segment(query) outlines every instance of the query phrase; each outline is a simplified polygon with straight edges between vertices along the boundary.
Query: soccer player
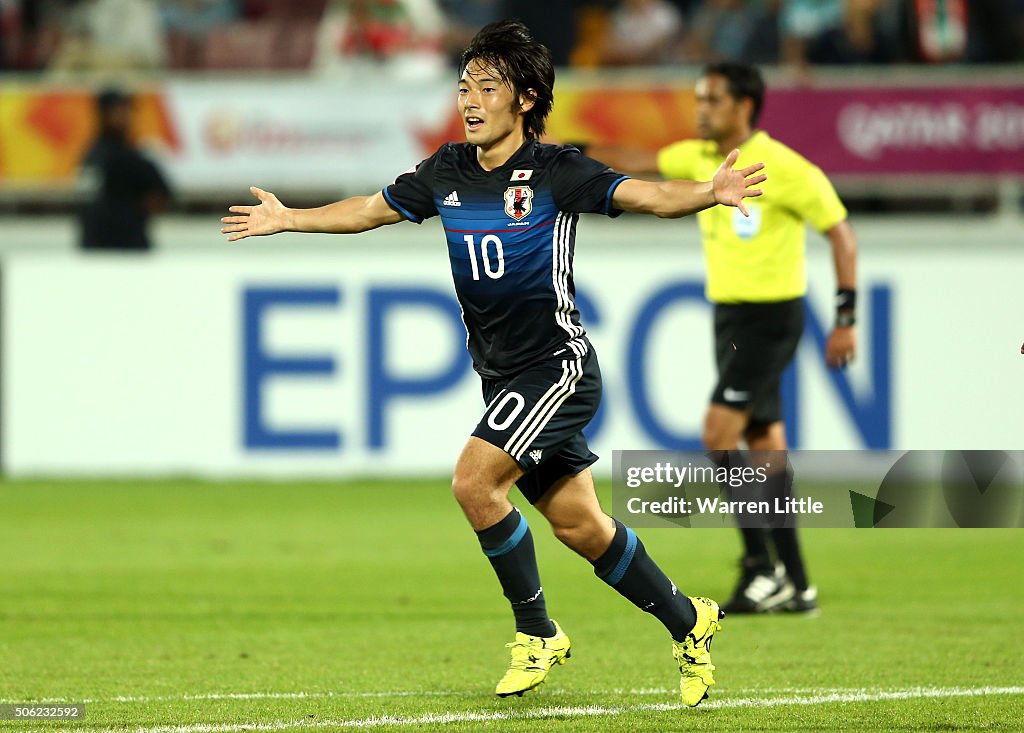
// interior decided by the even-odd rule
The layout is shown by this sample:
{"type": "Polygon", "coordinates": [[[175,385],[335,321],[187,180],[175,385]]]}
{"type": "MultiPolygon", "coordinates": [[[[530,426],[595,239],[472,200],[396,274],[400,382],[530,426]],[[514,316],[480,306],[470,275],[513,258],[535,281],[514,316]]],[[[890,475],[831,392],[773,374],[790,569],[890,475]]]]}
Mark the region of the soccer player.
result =
{"type": "Polygon", "coordinates": [[[406,220],[417,223],[440,214],[456,290],[468,334],[468,348],[481,380],[486,409],[458,459],[453,474],[452,490],[496,573],[516,620],[510,667],[495,689],[499,696],[520,695],[541,685],[553,665],[563,663],[570,655],[570,639],[547,612],[530,529],[507,495],[513,485],[542,513],[563,543],[592,563],[597,576],[643,610],[655,616],[670,632],[681,674],[680,693],[686,705],[697,706],[714,682],[709,648],[722,614],[713,600],[683,596],[650,557],[633,531],[601,511],[589,467],[596,459],[581,432],[596,412],[602,387],[598,363],[574,304],[573,255],[578,214],[640,212],[674,219],[721,203],[745,210],[744,198],[760,195],[761,164],[735,171],[731,153],[708,181],[635,181],[583,156],[575,149],[538,143],[553,102],[554,71],[549,53],[519,21],[506,20],[483,27],[462,56],[457,102],[468,142],[447,144],[377,194],[350,198],[315,209],[286,209],[273,194],[253,187],[258,206],[232,206],[222,229],[231,241],[283,231],[357,233],[406,220]]]}
{"type": "MultiPolygon", "coordinates": [[[[588,147],[589,155],[632,173],[657,173],[666,178],[700,178],[714,171],[738,147],[741,161],[764,160],[774,171],[763,197],[749,207],[750,217],[736,217],[729,208],[709,208],[698,213],[707,269],[706,295],[714,304],[714,329],[718,376],[704,420],[702,443],[711,451],[736,451],[742,439],[753,453],[783,451],[787,448],[780,398],[780,377],[794,356],[803,328],[806,285],[805,232],[807,223],[826,236],[831,244],[837,287],[835,324],[826,344],[826,364],[841,369],[854,358],[856,347],[855,315],[857,242],[845,208],[822,170],[757,127],[766,87],[757,68],[739,63],[716,63],[705,68],[695,86],[699,140],[678,141],[656,152],[614,147],[588,147]]],[[[739,583],[723,610],[732,613],[754,613],[781,610],[808,612],[817,610],[817,589],[810,584],[794,527],[741,527],[744,549],[739,583]],[[770,546],[782,567],[777,569],[770,546]]],[[[791,491],[792,477],[789,471],[772,477],[782,494],[791,491]]],[[[727,459],[736,454],[715,453],[727,459]]]]}

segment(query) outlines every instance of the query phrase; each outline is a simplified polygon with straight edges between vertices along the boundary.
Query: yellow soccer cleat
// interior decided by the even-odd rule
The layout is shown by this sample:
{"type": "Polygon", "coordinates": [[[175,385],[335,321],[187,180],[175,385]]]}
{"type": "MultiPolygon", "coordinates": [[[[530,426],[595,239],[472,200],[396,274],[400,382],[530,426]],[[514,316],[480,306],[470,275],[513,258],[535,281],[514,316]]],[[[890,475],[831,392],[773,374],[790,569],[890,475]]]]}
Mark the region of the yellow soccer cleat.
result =
{"type": "Polygon", "coordinates": [[[711,662],[710,648],[714,634],[722,629],[720,620],[725,615],[714,600],[702,597],[689,598],[696,610],[697,622],[683,642],[673,642],[673,654],[679,665],[681,675],[680,688],[682,701],[690,707],[694,707],[707,697],[708,688],[715,684],[713,673],[715,667],[711,662]]]}
{"type": "Polygon", "coordinates": [[[550,669],[556,664],[565,664],[565,660],[571,656],[571,641],[556,622],[552,621],[556,631],[554,637],[539,637],[517,632],[515,641],[505,645],[511,649],[511,665],[496,687],[496,694],[500,697],[515,695],[521,696],[525,693],[538,688],[545,680],[550,669]]]}

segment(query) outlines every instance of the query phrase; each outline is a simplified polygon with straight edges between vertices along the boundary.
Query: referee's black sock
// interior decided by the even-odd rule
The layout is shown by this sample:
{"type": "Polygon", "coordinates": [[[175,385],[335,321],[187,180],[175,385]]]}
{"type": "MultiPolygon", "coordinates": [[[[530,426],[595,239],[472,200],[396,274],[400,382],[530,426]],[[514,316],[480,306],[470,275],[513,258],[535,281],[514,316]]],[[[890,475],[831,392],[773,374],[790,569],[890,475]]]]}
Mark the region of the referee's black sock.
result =
{"type": "Polygon", "coordinates": [[[787,574],[793,583],[797,591],[803,591],[808,589],[809,585],[806,572],[800,550],[796,528],[773,528],[770,533],[780,560],[784,566],[787,574]]]}
{"type": "MultiPolygon", "coordinates": [[[[742,565],[745,574],[751,572],[771,572],[772,562],[767,542],[766,530],[759,526],[745,526],[741,524],[738,528],[741,534],[744,547],[742,565]]],[[[708,452],[708,457],[717,467],[735,471],[741,470],[748,465],[741,452],[737,450],[728,451],[717,450],[708,452]]],[[[749,484],[736,488],[725,482],[722,487],[733,500],[756,500],[764,497],[757,495],[747,496],[751,489],[749,484]]]]}
{"type": "Polygon", "coordinates": [[[741,534],[744,548],[743,567],[745,571],[764,572],[771,572],[772,563],[766,540],[766,529],[751,527],[740,527],[739,530],[741,534]]]}
{"type": "Polygon", "coordinates": [[[550,637],[555,635],[556,630],[547,613],[545,600],[539,576],[533,540],[526,519],[517,509],[513,510],[495,525],[477,532],[477,536],[484,553],[489,559],[497,575],[505,596],[511,603],[517,631],[533,636],[550,637]]]}
{"type": "MultiPolygon", "coordinates": [[[[808,590],[808,580],[801,553],[795,525],[796,517],[777,517],[789,526],[771,526],[770,536],[778,558],[797,591],[808,590]]],[[[785,470],[768,474],[767,490],[769,499],[793,497],[793,470],[787,465],[785,470]]]]}
{"type": "Polygon", "coordinates": [[[633,531],[614,519],[616,530],[611,546],[593,563],[595,574],[640,609],[657,617],[676,641],[683,641],[687,633],[692,630],[696,622],[696,612],[688,597],[677,589],[674,583],[668,578],[648,555],[643,544],[633,531]]]}

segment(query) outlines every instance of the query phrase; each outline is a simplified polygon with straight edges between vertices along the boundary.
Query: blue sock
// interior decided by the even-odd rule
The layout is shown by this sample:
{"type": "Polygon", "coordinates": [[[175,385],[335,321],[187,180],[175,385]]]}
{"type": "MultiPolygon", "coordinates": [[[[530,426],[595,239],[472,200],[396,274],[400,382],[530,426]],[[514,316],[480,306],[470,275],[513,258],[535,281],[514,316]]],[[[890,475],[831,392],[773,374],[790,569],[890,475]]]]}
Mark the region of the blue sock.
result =
{"type": "Polygon", "coordinates": [[[525,518],[514,507],[509,514],[495,525],[477,532],[478,539],[485,554],[489,559],[497,575],[505,596],[511,603],[517,631],[534,636],[551,637],[556,633],[554,625],[547,615],[545,599],[540,581],[532,536],[525,518]]]}
{"type": "Polygon", "coordinates": [[[696,624],[696,612],[688,597],[680,592],[648,555],[643,544],[633,531],[614,519],[616,529],[615,535],[609,548],[593,563],[595,574],[640,609],[657,617],[676,641],[683,641],[696,624]]]}

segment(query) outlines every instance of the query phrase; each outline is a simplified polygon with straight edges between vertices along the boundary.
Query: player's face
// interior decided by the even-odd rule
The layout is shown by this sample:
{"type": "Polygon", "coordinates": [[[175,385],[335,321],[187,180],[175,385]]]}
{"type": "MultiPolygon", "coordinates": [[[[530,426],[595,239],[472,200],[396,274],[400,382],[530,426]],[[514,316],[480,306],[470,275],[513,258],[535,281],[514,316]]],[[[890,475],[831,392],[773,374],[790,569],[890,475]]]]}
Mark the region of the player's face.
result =
{"type": "Polygon", "coordinates": [[[749,113],[746,105],[733,97],[730,93],[727,78],[713,74],[699,79],[695,88],[698,132],[702,139],[718,142],[731,138],[742,128],[749,113]]]}
{"type": "Polygon", "coordinates": [[[487,150],[517,132],[522,135],[522,113],[532,105],[524,100],[518,99],[508,84],[502,81],[496,71],[474,60],[469,63],[459,82],[458,106],[463,119],[467,141],[487,150]]]}

